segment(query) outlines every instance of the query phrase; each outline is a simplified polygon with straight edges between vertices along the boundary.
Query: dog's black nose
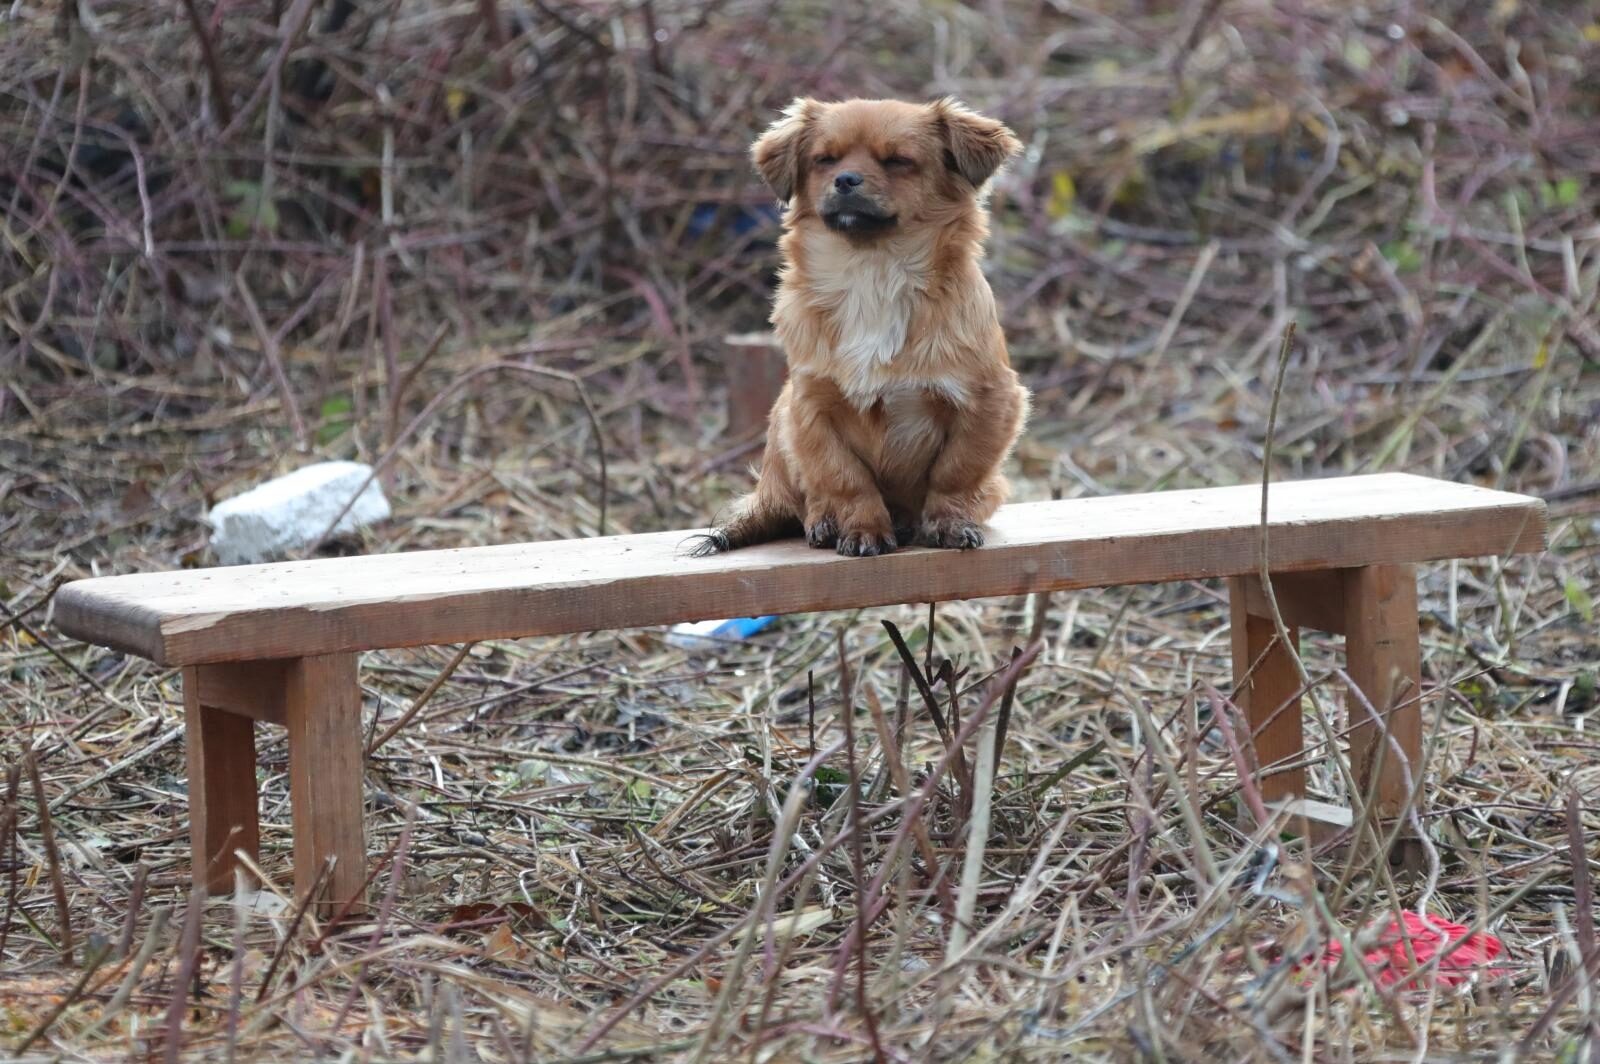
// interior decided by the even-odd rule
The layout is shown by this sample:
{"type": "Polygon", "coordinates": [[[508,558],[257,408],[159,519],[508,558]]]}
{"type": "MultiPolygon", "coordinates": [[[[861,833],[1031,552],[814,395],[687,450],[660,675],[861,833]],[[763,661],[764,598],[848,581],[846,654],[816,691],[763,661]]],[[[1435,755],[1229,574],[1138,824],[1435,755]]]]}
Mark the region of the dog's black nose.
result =
{"type": "Polygon", "coordinates": [[[861,174],[851,171],[844,171],[835,176],[834,182],[837,192],[847,193],[852,191],[863,183],[863,178],[861,174]]]}

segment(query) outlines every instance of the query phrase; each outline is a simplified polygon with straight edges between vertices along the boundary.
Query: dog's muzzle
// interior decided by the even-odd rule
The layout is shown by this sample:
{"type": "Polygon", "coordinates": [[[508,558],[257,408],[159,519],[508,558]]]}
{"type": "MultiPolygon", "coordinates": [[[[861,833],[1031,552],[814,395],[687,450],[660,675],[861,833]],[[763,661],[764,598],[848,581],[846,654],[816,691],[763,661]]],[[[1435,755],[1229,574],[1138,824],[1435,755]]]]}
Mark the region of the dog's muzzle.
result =
{"type": "Polygon", "coordinates": [[[870,198],[855,191],[842,193],[836,190],[825,197],[820,214],[825,225],[833,231],[848,235],[870,235],[885,232],[896,227],[898,217],[870,198]]]}

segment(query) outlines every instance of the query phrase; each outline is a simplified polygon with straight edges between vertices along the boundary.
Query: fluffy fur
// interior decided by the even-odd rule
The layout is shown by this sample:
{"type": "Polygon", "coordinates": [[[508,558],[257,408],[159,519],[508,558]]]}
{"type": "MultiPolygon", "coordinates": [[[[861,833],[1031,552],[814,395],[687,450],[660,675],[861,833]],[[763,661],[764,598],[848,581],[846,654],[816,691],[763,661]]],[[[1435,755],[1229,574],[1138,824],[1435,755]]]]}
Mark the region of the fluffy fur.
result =
{"type": "Polygon", "coordinates": [[[849,555],[877,555],[907,544],[966,549],[983,544],[982,526],[1009,493],[999,468],[1018,437],[1027,413],[1028,396],[1011,367],[991,290],[979,267],[987,230],[986,186],[997,169],[1020,148],[1009,129],[948,99],[927,105],[862,99],[829,104],[801,98],[753,145],[754,166],[787,207],[781,248],[785,262],[771,320],[788,356],[789,381],[773,407],[758,487],[737,504],[731,520],[705,537],[702,552],[723,551],[804,531],[810,545],[849,555]]]}

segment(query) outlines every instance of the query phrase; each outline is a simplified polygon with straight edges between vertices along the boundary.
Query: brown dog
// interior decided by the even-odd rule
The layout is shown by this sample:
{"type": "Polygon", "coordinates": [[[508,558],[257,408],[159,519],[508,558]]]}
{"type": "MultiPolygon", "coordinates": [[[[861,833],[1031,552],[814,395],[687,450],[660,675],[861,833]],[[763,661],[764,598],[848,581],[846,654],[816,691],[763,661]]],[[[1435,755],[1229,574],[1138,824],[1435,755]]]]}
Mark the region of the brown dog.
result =
{"type": "Polygon", "coordinates": [[[788,356],[789,380],[771,411],[766,449],[757,489],[739,501],[731,521],[707,535],[698,550],[710,554],[804,531],[810,545],[849,555],[877,555],[907,544],[966,549],[983,545],[982,526],[1009,493],[1000,466],[1020,434],[1030,399],[1012,369],[991,289],[979,268],[988,220],[984,203],[987,181],[1021,146],[1009,129],[948,99],[926,105],[862,99],[830,104],[801,98],[753,145],[754,166],[787,207],[781,246],[785,262],[771,320],[788,356]]]}

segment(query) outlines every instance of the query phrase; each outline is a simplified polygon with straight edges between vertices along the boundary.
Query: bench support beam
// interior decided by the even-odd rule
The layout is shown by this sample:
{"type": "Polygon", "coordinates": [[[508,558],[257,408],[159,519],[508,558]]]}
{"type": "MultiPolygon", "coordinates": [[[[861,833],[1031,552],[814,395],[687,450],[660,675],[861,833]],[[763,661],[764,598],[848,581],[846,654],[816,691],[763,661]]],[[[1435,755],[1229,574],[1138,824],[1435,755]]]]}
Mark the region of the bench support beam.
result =
{"type": "Polygon", "coordinates": [[[195,884],[204,884],[211,893],[229,893],[234,887],[235,851],[242,851],[255,860],[259,845],[259,821],[254,734],[255,721],[204,701],[201,671],[225,667],[185,667],[183,674],[192,866],[195,884]]]}
{"type": "MultiPolygon", "coordinates": [[[[304,895],[312,889],[326,860],[335,859],[334,868],[325,876],[316,900],[324,914],[336,910],[363,890],[367,873],[363,812],[364,751],[361,730],[361,704],[356,654],[335,654],[293,660],[286,674],[285,722],[288,732],[291,804],[294,830],[295,894],[304,895]]],[[[355,898],[358,910],[363,899],[355,898]]]]}
{"type": "Polygon", "coordinates": [[[185,671],[186,685],[192,672],[196,677],[202,705],[265,723],[284,724],[284,695],[290,661],[282,660],[202,665],[185,671]]]}
{"type": "MultiPolygon", "coordinates": [[[[1302,627],[1341,635],[1346,633],[1344,593],[1345,570],[1272,574],[1272,589],[1285,625],[1290,628],[1302,627]]],[[[1258,576],[1234,577],[1231,585],[1242,588],[1246,611],[1251,616],[1267,620],[1271,625],[1272,615],[1269,602],[1258,576]]]]}
{"type": "MultiPolygon", "coordinates": [[[[1415,566],[1397,563],[1315,572],[1273,574],[1273,597],[1296,650],[1300,626],[1345,635],[1346,671],[1353,685],[1347,696],[1350,760],[1357,786],[1372,797],[1372,812],[1382,825],[1391,824],[1420,802],[1423,770],[1420,649],[1415,566]]],[[[1259,788],[1267,805],[1305,798],[1305,773],[1303,765],[1275,771],[1273,765],[1289,765],[1301,759],[1303,746],[1300,680],[1289,651],[1278,640],[1269,600],[1257,577],[1233,577],[1229,583],[1234,671],[1238,702],[1249,723],[1260,773],[1259,788]]]]}
{"type": "Polygon", "coordinates": [[[1415,570],[1412,565],[1382,565],[1344,571],[1347,673],[1354,687],[1347,700],[1350,735],[1350,757],[1358,785],[1374,796],[1374,812],[1386,822],[1403,816],[1419,801],[1423,774],[1420,643],[1415,570]]]}
{"type": "MultiPolygon", "coordinates": [[[[1282,800],[1305,797],[1306,777],[1303,755],[1303,720],[1300,678],[1291,652],[1279,641],[1273,620],[1250,611],[1250,586],[1260,587],[1254,578],[1236,577],[1230,581],[1232,657],[1237,704],[1245,711],[1255,752],[1259,789],[1264,803],[1270,806],[1282,800]]],[[[1291,645],[1298,651],[1298,629],[1290,623],[1287,628],[1291,645]]]]}
{"type": "Polygon", "coordinates": [[[294,877],[296,894],[308,893],[328,858],[336,861],[319,888],[317,911],[329,915],[364,889],[366,866],[362,789],[364,759],[356,654],[336,654],[294,659],[191,666],[183,671],[188,757],[192,856],[195,879],[213,893],[226,893],[233,888],[236,850],[257,858],[259,837],[254,730],[258,721],[284,725],[288,731],[290,796],[294,833],[294,877]]]}

